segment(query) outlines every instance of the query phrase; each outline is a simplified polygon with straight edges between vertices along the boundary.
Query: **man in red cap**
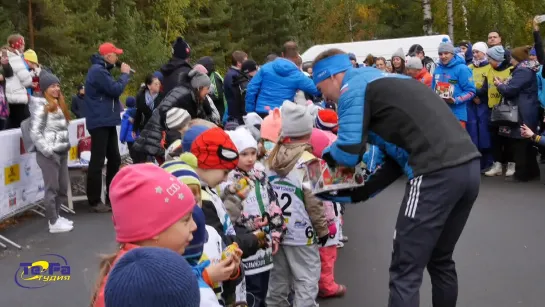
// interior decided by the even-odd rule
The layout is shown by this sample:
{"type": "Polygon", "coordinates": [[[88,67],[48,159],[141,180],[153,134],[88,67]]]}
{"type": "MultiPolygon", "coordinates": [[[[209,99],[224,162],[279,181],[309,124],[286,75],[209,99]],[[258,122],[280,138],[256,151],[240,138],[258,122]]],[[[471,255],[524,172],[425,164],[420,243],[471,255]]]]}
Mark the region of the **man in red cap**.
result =
{"type": "Polygon", "coordinates": [[[118,146],[118,139],[116,126],[121,124],[121,104],[119,99],[129,81],[130,66],[125,63],[120,64],[121,75],[116,81],[111,74],[111,69],[117,65],[119,55],[123,54],[123,50],[118,48],[113,44],[108,42],[100,45],[98,54],[94,54],[91,58],[91,66],[88,71],[85,83],[84,110],[87,128],[91,136],[91,157],[88,169],[87,184],[87,198],[93,212],[107,212],[112,209],[101,201],[102,181],[102,170],[106,157],[107,159],[106,190],[108,189],[111,181],[119,169],[121,161],[118,146]]]}

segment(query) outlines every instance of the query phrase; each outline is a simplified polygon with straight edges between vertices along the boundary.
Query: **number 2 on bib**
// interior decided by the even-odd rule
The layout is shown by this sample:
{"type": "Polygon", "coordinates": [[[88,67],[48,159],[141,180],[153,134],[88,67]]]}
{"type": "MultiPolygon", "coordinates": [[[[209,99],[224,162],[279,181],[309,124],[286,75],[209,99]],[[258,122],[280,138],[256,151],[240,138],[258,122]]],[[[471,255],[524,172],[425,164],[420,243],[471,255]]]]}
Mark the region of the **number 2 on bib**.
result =
{"type": "Polygon", "coordinates": [[[291,195],[287,193],[282,193],[279,197],[278,193],[275,192],[276,197],[278,202],[280,206],[281,205],[282,214],[285,216],[291,216],[291,212],[289,212],[287,211],[290,206],[292,202],[292,200],[291,195]],[[281,203],[282,200],[282,205],[281,203]]]}

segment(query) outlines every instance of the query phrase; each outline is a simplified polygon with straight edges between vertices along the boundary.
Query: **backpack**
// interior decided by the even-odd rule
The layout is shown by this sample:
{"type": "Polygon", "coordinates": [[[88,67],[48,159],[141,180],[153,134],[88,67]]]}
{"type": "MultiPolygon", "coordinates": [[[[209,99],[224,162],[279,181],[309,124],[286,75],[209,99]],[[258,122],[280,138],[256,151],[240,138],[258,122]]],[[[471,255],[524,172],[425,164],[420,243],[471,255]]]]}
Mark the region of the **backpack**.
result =
{"type": "Polygon", "coordinates": [[[542,107],[545,108],[545,79],[543,76],[543,67],[542,65],[540,69],[537,73],[538,93],[538,98],[540,102],[542,107]]]}

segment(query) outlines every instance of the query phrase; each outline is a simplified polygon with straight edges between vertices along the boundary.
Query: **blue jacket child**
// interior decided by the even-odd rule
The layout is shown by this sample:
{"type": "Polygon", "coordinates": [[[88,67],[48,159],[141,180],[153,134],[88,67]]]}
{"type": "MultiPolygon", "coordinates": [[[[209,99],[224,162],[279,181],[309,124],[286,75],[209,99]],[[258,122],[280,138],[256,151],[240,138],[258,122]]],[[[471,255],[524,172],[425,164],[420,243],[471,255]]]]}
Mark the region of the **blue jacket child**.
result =
{"type": "Polygon", "coordinates": [[[120,135],[119,137],[121,143],[133,143],[136,141],[132,136],[133,126],[133,122],[135,117],[136,111],[136,101],[135,97],[129,96],[126,100],[125,105],[126,103],[126,109],[123,115],[121,123],[120,135]]]}

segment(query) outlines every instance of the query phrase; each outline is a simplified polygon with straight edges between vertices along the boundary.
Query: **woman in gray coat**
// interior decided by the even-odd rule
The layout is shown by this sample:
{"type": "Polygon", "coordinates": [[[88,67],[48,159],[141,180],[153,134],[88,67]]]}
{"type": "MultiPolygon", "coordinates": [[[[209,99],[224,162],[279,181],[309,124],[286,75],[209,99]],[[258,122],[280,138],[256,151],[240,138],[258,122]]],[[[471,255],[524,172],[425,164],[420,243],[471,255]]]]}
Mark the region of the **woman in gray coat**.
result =
{"type": "Polygon", "coordinates": [[[49,224],[49,232],[54,233],[67,232],[73,230],[73,222],[59,215],[61,206],[67,204],[68,179],[68,169],[67,165],[68,153],[70,147],[68,135],[68,123],[70,116],[60,89],[60,81],[56,76],[43,70],[40,75],[39,84],[44,97],[31,97],[29,107],[31,115],[30,120],[30,137],[36,148],[36,160],[42,171],[45,189],[44,203],[49,224]]]}

